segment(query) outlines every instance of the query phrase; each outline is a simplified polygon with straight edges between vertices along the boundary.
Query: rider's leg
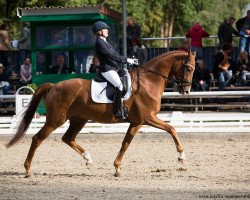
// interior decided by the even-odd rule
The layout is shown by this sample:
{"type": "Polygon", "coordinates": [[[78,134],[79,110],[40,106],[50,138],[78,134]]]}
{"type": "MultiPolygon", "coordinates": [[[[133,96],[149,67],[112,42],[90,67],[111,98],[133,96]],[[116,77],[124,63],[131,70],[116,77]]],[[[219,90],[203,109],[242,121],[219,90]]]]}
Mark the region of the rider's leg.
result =
{"type": "Polygon", "coordinates": [[[122,93],[123,87],[119,76],[116,71],[112,70],[108,71],[101,74],[112,84],[116,87],[115,95],[114,100],[113,106],[114,110],[114,115],[118,118],[124,118],[123,106],[121,98],[122,98],[122,93]]]}

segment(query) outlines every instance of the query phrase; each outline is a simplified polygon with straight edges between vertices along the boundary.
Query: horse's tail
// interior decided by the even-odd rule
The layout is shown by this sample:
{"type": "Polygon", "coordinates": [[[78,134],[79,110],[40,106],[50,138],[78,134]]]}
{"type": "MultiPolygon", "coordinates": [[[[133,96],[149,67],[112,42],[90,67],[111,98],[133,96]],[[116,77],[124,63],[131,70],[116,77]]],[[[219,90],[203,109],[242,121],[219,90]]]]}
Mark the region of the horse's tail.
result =
{"type": "Polygon", "coordinates": [[[30,124],[38,106],[42,98],[51,88],[54,84],[50,83],[45,83],[47,84],[42,84],[42,85],[38,87],[31,100],[27,108],[22,117],[22,120],[19,122],[18,127],[16,131],[14,136],[12,138],[5,146],[8,148],[17,143],[25,134],[30,124]]]}

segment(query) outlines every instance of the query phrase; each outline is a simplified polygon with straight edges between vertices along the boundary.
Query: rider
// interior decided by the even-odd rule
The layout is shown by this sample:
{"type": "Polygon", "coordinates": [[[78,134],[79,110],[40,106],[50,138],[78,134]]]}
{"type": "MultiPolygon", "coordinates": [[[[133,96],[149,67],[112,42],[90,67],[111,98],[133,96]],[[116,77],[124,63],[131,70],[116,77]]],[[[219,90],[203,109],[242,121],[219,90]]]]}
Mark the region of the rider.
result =
{"type": "Polygon", "coordinates": [[[135,64],[135,61],[132,59],[124,57],[118,54],[111,45],[107,42],[106,38],[108,37],[108,32],[109,26],[105,23],[102,21],[98,21],[92,25],[92,31],[96,36],[95,50],[100,62],[99,72],[101,73],[103,77],[113,85],[116,87],[116,92],[115,94],[113,106],[114,110],[114,116],[117,118],[127,118],[124,115],[123,107],[122,102],[122,94],[123,86],[119,76],[117,72],[119,68],[119,67],[118,63],[127,64],[125,63],[131,64],[135,64]]]}

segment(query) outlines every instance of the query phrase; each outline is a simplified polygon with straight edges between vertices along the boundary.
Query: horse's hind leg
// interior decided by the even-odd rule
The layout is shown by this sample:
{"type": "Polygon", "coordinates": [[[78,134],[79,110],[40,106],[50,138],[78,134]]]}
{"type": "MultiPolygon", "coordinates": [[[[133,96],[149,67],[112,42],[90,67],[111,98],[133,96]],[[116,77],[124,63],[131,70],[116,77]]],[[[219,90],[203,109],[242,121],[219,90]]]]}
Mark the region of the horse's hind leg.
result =
{"type": "Polygon", "coordinates": [[[130,124],[130,125],[128,129],[125,137],[122,143],[122,146],[114,162],[114,166],[116,171],[114,175],[115,177],[120,176],[120,172],[121,166],[120,168],[121,162],[121,161],[132,140],[135,135],[141,127],[142,125],[139,124],[139,125],[130,124]]]}
{"type": "Polygon", "coordinates": [[[24,176],[28,177],[32,175],[31,167],[31,163],[34,156],[36,150],[40,145],[55,129],[51,126],[49,126],[46,122],[45,125],[40,129],[38,133],[33,136],[32,141],[27,157],[25,161],[24,166],[26,170],[26,175],[24,176]]]}
{"type": "Polygon", "coordinates": [[[147,124],[156,128],[158,128],[167,131],[172,137],[175,143],[177,151],[178,153],[179,151],[180,155],[178,158],[179,161],[183,161],[185,158],[184,150],[184,146],[181,143],[178,137],[177,132],[174,127],[168,124],[155,116],[153,117],[152,117],[147,120],[147,124]]]}
{"type": "Polygon", "coordinates": [[[89,152],[84,149],[78,144],[76,143],[75,139],[77,135],[83,127],[87,122],[88,120],[83,121],[78,119],[70,119],[70,125],[68,129],[62,138],[63,142],[64,142],[67,144],[77,152],[86,160],[86,164],[90,164],[91,166],[93,163],[93,161],[91,156],[89,152]]]}

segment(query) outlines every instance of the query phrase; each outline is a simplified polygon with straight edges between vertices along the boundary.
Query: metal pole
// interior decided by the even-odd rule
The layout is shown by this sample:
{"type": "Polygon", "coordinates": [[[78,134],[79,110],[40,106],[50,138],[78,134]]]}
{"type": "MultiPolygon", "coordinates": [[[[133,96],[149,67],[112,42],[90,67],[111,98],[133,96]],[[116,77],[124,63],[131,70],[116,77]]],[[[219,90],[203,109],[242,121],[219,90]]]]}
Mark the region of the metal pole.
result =
{"type": "Polygon", "coordinates": [[[127,47],[126,32],[126,0],[122,0],[122,55],[126,57],[127,57],[127,47]]]}

